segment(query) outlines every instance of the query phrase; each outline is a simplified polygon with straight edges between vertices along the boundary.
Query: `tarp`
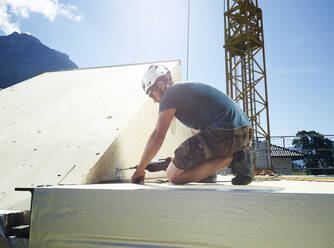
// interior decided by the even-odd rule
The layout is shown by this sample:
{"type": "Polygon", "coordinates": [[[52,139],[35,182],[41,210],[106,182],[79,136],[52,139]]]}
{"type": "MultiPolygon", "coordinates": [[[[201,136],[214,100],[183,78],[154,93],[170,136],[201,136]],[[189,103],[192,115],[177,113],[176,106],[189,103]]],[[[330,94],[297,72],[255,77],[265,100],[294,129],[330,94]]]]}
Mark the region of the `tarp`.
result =
{"type": "MultiPolygon", "coordinates": [[[[115,173],[117,166],[122,168],[136,165],[139,161],[147,139],[155,124],[158,114],[158,105],[144,94],[141,84],[142,76],[152,63],[142,64],[95,68],[83,69],[45,73],[13,86],[0,91],[0,128],[1,132],[0,147],[0,209],[16,209],[20,210],[29,209],[30,195],[24,192],[14,192],[14,187],[33,187],[39,185],[74,184],[92,183],[115,178],[115,173]]],[[[190,136],[190,130],[176,121],[173,132],[168,132],[165,143],[156,158],[161,158],[172,156],[175,148],[186,138],[190,136]]],[[[181,80],[179,61],[161,62],[170,70],[175,81],[181,80]]],[[[129,171],[122,174],[123,178],[129,178],[133,172],[129,171]]],[[[165,176],[162,172],[156,176],[165,176]]]]}
{"type": "Polygon", "coordinates": [[[57,248],[65,247],[69,248],[136,247],[212,247],[229,248],[290,247],[299,248],[334,247],[333,223],[334,214],[333,210],[334,198],[333,189],[331,194],[283,193],[285,189],[281,187],[252,185],[244,186],[231,186],[219,184],[210,185],[192,184],[181,186],[175,186],[168,184],[147,184],[143,185],[125,184],[97,185],[36,188],[32,206],[32,212],[30,242],[30,247],[57,248]]]}

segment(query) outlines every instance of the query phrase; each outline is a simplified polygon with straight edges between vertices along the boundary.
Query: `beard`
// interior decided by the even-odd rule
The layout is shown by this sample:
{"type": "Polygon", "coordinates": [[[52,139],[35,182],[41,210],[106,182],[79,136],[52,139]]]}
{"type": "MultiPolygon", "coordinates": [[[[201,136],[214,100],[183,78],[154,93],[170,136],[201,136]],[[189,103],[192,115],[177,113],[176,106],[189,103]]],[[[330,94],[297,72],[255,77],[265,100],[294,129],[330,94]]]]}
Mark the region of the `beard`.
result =
{"type": "Polygon", "coordinates": [[[152,86],[155,88],[151,89],[155,91],[159,94],[160,100],[163,96],[165,91],[166,91],[166,87],[165,84],[163,88],[161,88],[156,85],[152,86]]]}
{"type": "Polygon", "coordinates": [[[164,89],[162,89],[158,87],[157,87],[156,91],[160,94],[160,99],[161,99],[166,89],[165,90],[165,86],[164,89]]]}

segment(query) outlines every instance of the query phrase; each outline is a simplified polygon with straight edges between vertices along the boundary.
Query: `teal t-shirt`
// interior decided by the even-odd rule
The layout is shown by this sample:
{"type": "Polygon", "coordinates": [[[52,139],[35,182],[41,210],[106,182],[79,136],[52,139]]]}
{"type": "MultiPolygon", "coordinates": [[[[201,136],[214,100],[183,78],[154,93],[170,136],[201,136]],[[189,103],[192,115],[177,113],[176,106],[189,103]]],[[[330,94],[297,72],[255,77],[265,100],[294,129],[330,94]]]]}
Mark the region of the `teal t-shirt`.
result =
{"type": "Polygon", "coordinates": [[[199,129],[204,129],[207,125],[215,128],[224,129],[235,129],[247,125],[251,127],[249,120],[242,110],[230,97],[213,87],[202,83],[192,82],[188,82],[184,83],[177,83],[167,89],[161,99],[159,107],[159,112],[169,109],[174,108],[176,109],[175,116],[177,119],[190,128],[199,129]]]}

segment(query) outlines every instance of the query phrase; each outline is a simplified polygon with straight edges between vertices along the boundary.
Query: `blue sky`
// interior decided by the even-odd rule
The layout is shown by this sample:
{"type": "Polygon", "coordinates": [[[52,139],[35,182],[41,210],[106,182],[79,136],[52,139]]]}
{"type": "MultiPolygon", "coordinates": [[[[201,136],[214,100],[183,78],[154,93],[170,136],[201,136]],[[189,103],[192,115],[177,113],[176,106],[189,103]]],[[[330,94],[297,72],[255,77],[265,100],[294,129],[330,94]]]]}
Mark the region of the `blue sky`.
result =
{"type": "MultiPolygon", "coordinates": [[[[84,0],[80,1],[60,0],[23,0],[19,3],[13,0],[0,0],[0,35],[8,34],[15,30],[33,35],[41,40],[45,45],[67,54],[81,68],[178,59],[182,61],[183,78],[186,78],[188,0],[84,0]]],[[[332,17],[334,1],[326,0],[313,1],[309,0],[259,0],[259,5],[263,11],[266,60],[271,130],[271,135],[295,135],[298,130],[313,130],[325,134],[334,134],[333,96],[334,88],[331,73],[334,69],[332,41],[334,40],[334,32],[332,17]]],[[[223,0],[190,0],[190,25],[189,80],[208,82],[225,92],[225,55],[223,46],[224,38],[223,0]]]]}

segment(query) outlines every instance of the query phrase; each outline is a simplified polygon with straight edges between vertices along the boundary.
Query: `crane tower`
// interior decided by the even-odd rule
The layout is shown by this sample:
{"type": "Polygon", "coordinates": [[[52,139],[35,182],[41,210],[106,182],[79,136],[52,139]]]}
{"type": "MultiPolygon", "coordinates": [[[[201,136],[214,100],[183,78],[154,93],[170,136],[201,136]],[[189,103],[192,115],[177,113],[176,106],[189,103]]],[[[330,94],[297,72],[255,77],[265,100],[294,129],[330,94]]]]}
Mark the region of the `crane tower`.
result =
{"type": "Polygon", "coordinates": [[[258,6],[258,0],[224,0],[225,14],[224,12],[225,40],[226,85],[227,94],[245,111],[253,127],[254,131],[253,146],[256,151],[256,167],[261,168],[272,168],[270,152],[270,134],[269,115],[266,72],[263,29],[262,11],[258,6]]]}

